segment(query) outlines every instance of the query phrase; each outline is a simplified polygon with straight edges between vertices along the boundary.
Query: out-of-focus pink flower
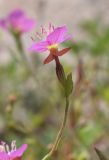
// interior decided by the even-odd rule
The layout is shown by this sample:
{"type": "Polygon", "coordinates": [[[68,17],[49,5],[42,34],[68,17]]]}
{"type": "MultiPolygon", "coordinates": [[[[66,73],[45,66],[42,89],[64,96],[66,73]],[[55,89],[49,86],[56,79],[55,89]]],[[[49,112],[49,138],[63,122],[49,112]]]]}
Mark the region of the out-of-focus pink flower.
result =
{"type": "Polygon", "coordinates": [[[7,29],[7,23],[5,19],[0,19],[0,27],[4,29],[7,29]]]}
{"type": "Polygon", "coordinates": [[[27,17],[27,16],[22,10],[18,9],[13,11],[5,18],[4,19],[0,19],[0,27],[4,28],[2,29],[11,30],[15,32],[16,33],[20,33],[18,34],[30,31],[34,26],[35,28],[36,23],[35,20],[32,19],[27,17]]]}
{"type": "MultiPolygon", "coordinates": [[[[46,39],[43,40],[37,43],[35,43],[31,46],[29,50],[32,51],[34,51],[40,53],[48,50],[49,52],[50,50],[50,53],[46,60],[45,59],[44,63],[48,63],[52,61],[54,58],[54,56],[61,56],[67,52],[68,52],[70,48],[66,48],[60,51],[58,51],[58,46],[59,44],[69,40],[73,37],[67,33],[67,27],[65,26],[60,26],[62,27],[58,27],[56,28],[52,27],[52,31],[53,32],[49,32],[48,35],[44,28],[42,28],[42,34],[46,33],[47,36],[46,39]]],[[[51,26],[49,30],[50,31],[51,30],[51,26]]]]}
{"type": "Polygon", "coordinates": [[[8,145],[4,142],[1,142],[0,147],[0,160],[21,160],[21,158],[23,154],[27,148],[28,145],[27,144],[23,144],[20,148],[16,149],[16,142],[14,141],[12,141],[11,146],[11,150],[10,150],[8,145]]]}

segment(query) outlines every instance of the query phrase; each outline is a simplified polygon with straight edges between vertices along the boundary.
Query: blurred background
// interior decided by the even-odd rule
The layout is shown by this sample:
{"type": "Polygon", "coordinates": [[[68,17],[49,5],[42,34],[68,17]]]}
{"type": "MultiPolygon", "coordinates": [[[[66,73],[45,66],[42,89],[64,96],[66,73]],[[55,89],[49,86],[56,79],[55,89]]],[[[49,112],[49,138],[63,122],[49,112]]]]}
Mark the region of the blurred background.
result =
{"type": "Polygon", "coordinates": [[[4,18],[13,10],[18,8],[24,11],[31,18],[36,19],[37,27],[22,35],[21,40],[22,42],[24,59],[22,59],[22,51],[18,48],[17,43],[12,34],[0,28],[0,139],[9,143],[13,140],[17,140],[17,145],[19,146],[23,143],[28,143],[29,147],[23,159],[40,160],[51,148],[61,123],[64,111],[65,102],[63,93],[55,74],[55,66],[54,62],[50,63],[47,65],[43,65],[44,58],[48,55],[47,53],[43,54],[29,53],[28,50],[32,43],[31,36],[34,36],[36,31],[38,31],[41,25],[48,26],[49,22],[50,22],[56,26],[67,25],[69,32],[73,37],[71,41],[63,44],[62,47],[72,47],[71,51],[60,59],[67,75],[71,71],[74,83],[74,90],[70,98],[70,106],[68,119],[62,142],[61,143],[59,149],[54,155],[53,160],[74,160],[97,159],[94,149],[95,146],[104,152],[108,157],[109,143],[109,17],[108,19],[109,11],[109,0],[54,0],[56,1],[48,0],[0,0],[0,18],[4,18]]]}

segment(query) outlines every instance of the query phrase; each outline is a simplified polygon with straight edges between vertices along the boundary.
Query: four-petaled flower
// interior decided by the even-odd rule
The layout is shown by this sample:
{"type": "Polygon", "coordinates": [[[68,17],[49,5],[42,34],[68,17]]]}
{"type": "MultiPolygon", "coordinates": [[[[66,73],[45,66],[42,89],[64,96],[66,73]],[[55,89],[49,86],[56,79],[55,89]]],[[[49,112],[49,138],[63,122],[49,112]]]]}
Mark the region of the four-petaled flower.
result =
{"type": "Polygon", "coordinates": [[[27,148],[28,145],[27,144],[23,144],[20,148],[16,149],[16,141],[12,141],[11,146],[11,150],[10,150],[8,145],[4,142],[1,142],[0,147],[0,160],[21,160],[21,158],[23,154],[27,148]]]}
{"type": "Polygon", "coordinates": [[[26,14],[21,10],[19,9],[17,9],[13,11],[5,18],[4,19],[0,19],[0,27],[6,30],[9,30],[19,34],[30,31],[35,25],[37,23],[32,19],[28,18],[26,14]]]}
{"type": "MultiPolygon", "coordinates": [[[[53,31],[48,33],[46,39],[41,41],[37,43],[35,43],[30,47],[30,51],[35,51],[39,53],[49,50],[47,51],[51,51],[50,52],[49,56],[45,59],[44,64],[48,63],[55,59],[55,57],[61,56],[66,53],[70,50],[70,48],[66,48],[60,51],[58,51],[58,46],[59,44],[69,40],[72,38],[71,35],[67,34],[67,28],[66,26],[63,26],[55,28],[53,26],[53,31]]],[[[46,31],[45,33],[47,33],[46,31]]],[[[43,31],[44,33],[44,30],[43,31]]]]}

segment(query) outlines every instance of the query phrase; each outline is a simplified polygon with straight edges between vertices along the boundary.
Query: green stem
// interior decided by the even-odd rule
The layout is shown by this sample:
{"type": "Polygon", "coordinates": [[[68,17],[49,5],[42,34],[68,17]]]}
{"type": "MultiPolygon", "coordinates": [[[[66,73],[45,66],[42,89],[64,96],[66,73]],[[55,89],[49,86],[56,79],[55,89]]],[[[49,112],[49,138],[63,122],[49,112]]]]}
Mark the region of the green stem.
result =
{"type": "Polygon", "coordinates": [[[53,154],[57,149],[61,140],[65,126],[66,124],[68,112],[69,104],[69,100],[67,96],[66,99],[66,104],[64,116],[60,129],[57,135],[56,139],[54,143],[54,145],[51,150],[42,160],[46,160],[52,156],[53,154]]]}
{"type": "Polygon", "coordinates": [[[37,85],[37,81],[36,76],[33,65],[31,64],[33,63],[30,63],[25,53],[22,43],[20,35],[15,35],[14,33],[15,42],[16,40],[16,45],[18,50],[25,65],[28,69],[29,72],[34,79],[35,81],[36,87],[37,85]]]}

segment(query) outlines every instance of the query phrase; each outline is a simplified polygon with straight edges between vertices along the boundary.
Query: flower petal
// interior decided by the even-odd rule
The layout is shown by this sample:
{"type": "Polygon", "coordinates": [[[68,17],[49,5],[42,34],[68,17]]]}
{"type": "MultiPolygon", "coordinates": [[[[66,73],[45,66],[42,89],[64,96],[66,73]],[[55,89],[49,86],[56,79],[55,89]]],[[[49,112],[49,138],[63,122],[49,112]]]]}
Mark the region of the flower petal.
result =
{"type": "Polygon", "coordinates": [[[0,152],[0,160],[9,160],[9,158],[8,154],[4,152],[0,152]]]}
{"type": "Polygon", "coordinates": [[[22,25],[22,30],[23,32],[27,32],[31,30],[34,26],[35,28],[36,22],[33,20],[31,19],[27,19],[23,22],[25,23],[20,24],[22,25]]]}
{"type": "Polygon", "coordinates": [[[64,41],[62,42],[67,41],[73,39],[71,38],[73,37],[69,34],[64,37],[64,41]]]}
{"type": "Polygon", "coordinates": [[[66,26],[61,26],[63,27],[57,27],[53,32],[48,35],[47,40],[50,45],[53,44],[60,43],[64,41],[64,37],[67,31],[67,30],[66,26]]]}
{"type": "Polygon", "coordinates": [[[26,18],[27,17],[22,17],[21,19],[17,20],[12,24],[15,29],[21,32],[27,32],[31,30],[36,24],[36,22],[34,20],[26,18]]]}
{"type": "Polygon", "coordinates": [[[7,28],[7,23],[5,19],[0,19],[0,27],[7,30],[8,26],[7,28]]]}
{"type": "Polygon", "coordinates": [[[22,146],[15,151],[11,153],[10,154],[10,159],[14,159],[22,156],[26,149],[27,149],[28,145],[27,144],[23,144],[22,146]]]}
{"type": "Polygon", "coordinates": [[[25,16],[25,14],[22,10],[18,9],[17,9],[13,11],[12,11],[7,18],[9,21],[21,18],[21,17],[25,16]]]}
{"type": "Polygon", "coordinates": [[[31,51],[39,52],[40,53],[45,51],[48,50],[47,45],[48,47],[48,43],[45,41],[40,41],[42,42],[35,43],[28,49],[31,51]]]}

